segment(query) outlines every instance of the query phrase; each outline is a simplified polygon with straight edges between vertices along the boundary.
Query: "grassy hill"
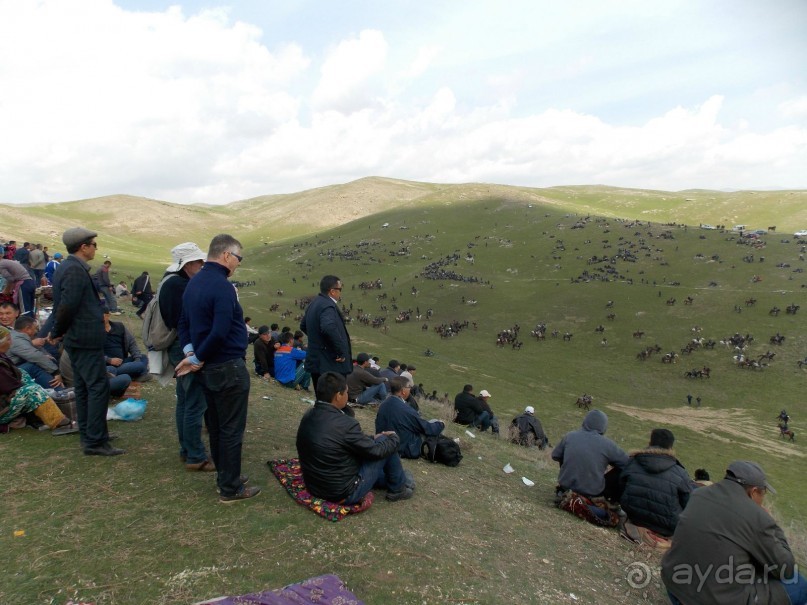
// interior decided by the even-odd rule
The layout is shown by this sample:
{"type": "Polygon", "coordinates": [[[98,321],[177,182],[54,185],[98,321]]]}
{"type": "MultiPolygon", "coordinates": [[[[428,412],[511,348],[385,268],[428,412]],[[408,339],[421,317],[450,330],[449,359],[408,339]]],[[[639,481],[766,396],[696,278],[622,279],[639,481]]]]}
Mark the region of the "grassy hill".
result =
{"type": "MultiPolygon", "coordinates": [[[[703,466],[718,478],[729,461],[743,457],[761,462],[779,493],[769,500],[803,562],[807,556],[802,484],[792,479],[803,461],[805,371],[795,363],[807,355],[804,245],[787,234],[807,226],[805,192],[727,194],[696,191],[675,194],[591,187],[532,189],[482,185],[431,185],[367,178],[351,184],[215,207],[190,207],[126,198],[12,210],[2,234],[31,233],[21,225],[47,224],[55,241],[64,225],[82,222],[100,231],[101,251],[111,256],[118,279],[166,266],[171,245],[192,238],[204,245],[214,233],[228,230],[246,243],[245,260],[236,277],[257,285],[240,289],[241,300],[254,325],[276,322],[296,328],[294,299],[314,293],[322,274],[338,274],[346,285],[343,300],[352,316],[385,317],[383,329],[352,323],[353,349],[417,365],[416,382],[451,397],[468,382],[492,392],[491,404],[504,425],[526,405],[534,405],[553,443],[583,419],[574,401],[585,391],[610,416],[609,435],[627,450],[642,448],[652,427],[671,427],[680,459],[690,471],[703,466]],[[753,335],[749,356],[776,353],[766,368],[739,369],[724,345],[683,355],[680,350],[696,336],[718,341],[736,333],[753,335]],[[778,227],[755,247],[731,232],[697,229],[698,223],[778,227]],[[782,407],[791,412],[797,443],[779,441],[774,418],[782,407]],[[640,362],[635,355],[652,344],[679,354],[678,364],[661,364],[659,354],[640,362]],[[496,347],[496,334],[517,324],[522,347],[496,347]],[[455,337],[441,338],[433,328],[450,322],[469,323],[455,337]],[[549,336],[541,343],[528,335],[538,322],[546,322],[549,336]],[[711,368],[710,379],[685,379],[685,370],[711,368]],[[423,318],[396,323],[398,312],[419,309],[423,318]],[[700,409],[686,407],[686,394],[703,397],[700,409]],[[359,283],[379,279],[381,290],[361,290],[359,283]],[[768,344],[776,332],[787,337],[781,347],[768,344]],[[791,303],[803,307],[795,316],[783,311],[791,303]],[[440,269],[454,279],[430,279],[440,269]]],[[[626,569],[642,562],[655,569],[657,556],[550,507],[556,468],[544,455],[451,426],[448,434],[461,437],[466,458],[456,470],[410,462],[419,484],[415,499],[404,504],[377,503],[368,512],[332,526],[293,504],[266,470],[266,459],[293,455],[296,424],[306,405],[291,392],[256,381],[253,386],[244,467],[265,493],[236,509],[216,505],[210,479],[184,472],[175,459],[171,390],[148,384],[149,411],[144,422],[119,427],[128,455],[112,462],[81,458],[74,442],[20,431],[0,439],[0,453],[13,463],[2,469],[7,513],[0,544],[17,581],[0,589],[0,602],[59,603],[74,595],[100,603],[187,603],[214,595],[250,592],[329,572],[338,573],[367,603],[603,603],[664,603],[656,575],[640,590],[626,584],[626,569]],[[501,472],[508,461],[517,469],[513,476],[501,472]],[[521,475],[537,483],[527,489],[521,475]]],[[[444,417],[449,413],[438,404],[425,404],[426,415],[444,417]]],[[[362,426],[372,431],[372,413],[361,412],[362,426]]]]}

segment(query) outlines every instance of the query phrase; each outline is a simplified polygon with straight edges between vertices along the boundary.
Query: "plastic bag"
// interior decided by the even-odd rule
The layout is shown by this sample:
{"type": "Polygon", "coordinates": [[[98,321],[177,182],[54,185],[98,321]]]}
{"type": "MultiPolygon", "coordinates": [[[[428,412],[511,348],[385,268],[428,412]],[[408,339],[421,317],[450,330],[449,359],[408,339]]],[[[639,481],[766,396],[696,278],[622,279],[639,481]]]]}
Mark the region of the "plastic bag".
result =
{"type": "Polygon", "coordinates": [[[147,401],[143,399],[135,399],[129,398],[120,402],[108,410],[107,419],[110,420],[136,421],[142,419],[147,407],[147,401]]]}

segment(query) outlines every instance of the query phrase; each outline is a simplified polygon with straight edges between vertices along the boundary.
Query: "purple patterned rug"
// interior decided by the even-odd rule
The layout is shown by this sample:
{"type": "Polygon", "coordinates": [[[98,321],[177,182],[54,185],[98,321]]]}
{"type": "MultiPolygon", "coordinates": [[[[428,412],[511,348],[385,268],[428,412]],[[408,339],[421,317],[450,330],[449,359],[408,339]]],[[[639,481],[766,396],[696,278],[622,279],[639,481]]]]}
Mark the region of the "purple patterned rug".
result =
{"type": "Polygon", "coordinates": [[[284,588],[239,596],[231,597],[220,597],[198,603],[194,605],[338,605],[364,605],[362,601],[346,588],[344,584],[338,576],[329,574],[308,579],[302,582],[289,585],[284,588]]]}

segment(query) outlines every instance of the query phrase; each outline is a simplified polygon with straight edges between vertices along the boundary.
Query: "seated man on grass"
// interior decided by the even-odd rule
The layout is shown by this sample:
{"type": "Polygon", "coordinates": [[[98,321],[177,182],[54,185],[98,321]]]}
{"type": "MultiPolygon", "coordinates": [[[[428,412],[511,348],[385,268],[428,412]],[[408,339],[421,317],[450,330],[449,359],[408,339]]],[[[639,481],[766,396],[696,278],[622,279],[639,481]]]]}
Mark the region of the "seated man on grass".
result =
{"type": "Polygon", "coordinates": [[[308,391],[311,383],[311,374],[306,371],[302,362],[306,357],[306,351],[292,347],[293,335],[290,331],[280,334],[280,346],[274,351],[274,364],[275,380],[284,387],[308,391]]]}
{"type": "Polygon", "coordinates": [[[392,501],[404,500],[413,497],[414,480],[403,470],[398,452],[399,438],[394,432],[386,431],[372,437],[363,433],[357,420],[344,412],[349,398],[345,376],[332,372],[325,372],[320,376],[316,386],[317,400],[313,408],[307,411],[301,420],[296,439],[296,444],[304,480],[309,492],[314,496],[330,501],[352,505],[359,503],[369,491],[375,488],[387,488],[386,499],[392,501]]]}
{"type": "Polygon", "coordinates": [[[456,413],[455,422],[459,424],[466,425],[472,428],[478,428],[484,431],[491,426],[492,415],[485,408],[481,400],[473,395],[473,385],[467,384],[463,386],[463,391],[455,396],[454,405],[456,413]]]}
{"type": "Polygon", "coordinates": [[[17,367],[26,371],[36,384],[45,389],[61,389],[63,385],[56,360],[43,349],[44,339],[35,337],[39,328],[36,318],[24,315],[17,318],[14,325],[14,329],[11,333],[12,343],[8,356],[17,367]]]}
{"type": "Polygon", "coordinates": [[[148,357],[141,352],[133,335],[123,323],[110,321],[110,312],[108,307],[104,307],[103,313],[106,335],[104,346],[104,354],[108,373],[115,376],[127,375],[133,380],[149,378],[148,371],[148,357]]]}
{"type": "Polygon", "coordinates": [[[368,370],[370,363],[370,356],[366,353],[359,353],[352,371],[347,377],[348,392],[349,400],[361,405],[378,404],[386,398],[388,378],[374,376],[368,370]]]}
{"type": "Polygon", "coordinates": [[[534,406],[526,406],[524,413],[514,418],[511,423],[511,439],[515,442],[525,447],[529,447],[536,445],[542,450],[546,448],[548,444],[548,439],[544,431],[541,422],[534,416],[534,406]]]}
{"type": "Polygon", "coordinates": [[[411,390],[406,377],[400,376],[391,380],[389,386],[392,394],[380,405],[376,419],[376,431],[380,433],[384,431],[391,431],[399,435],[400,441],[398,449],[399,455],[403,458],[418,459],[420,455],[424,436],[439,435],[445,427],[444,423],[437,420],[427,421],[420,417],[417,411],[406,402],[411,390]]]}

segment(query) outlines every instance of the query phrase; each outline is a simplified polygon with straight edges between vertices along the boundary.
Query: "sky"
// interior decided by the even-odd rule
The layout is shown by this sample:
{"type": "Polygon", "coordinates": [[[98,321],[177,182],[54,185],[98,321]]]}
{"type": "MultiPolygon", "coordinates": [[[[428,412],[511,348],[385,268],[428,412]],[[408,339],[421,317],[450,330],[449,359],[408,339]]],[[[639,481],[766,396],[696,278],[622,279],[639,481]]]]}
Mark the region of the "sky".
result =
{"type": "Polygon", "coordinates": [[[440,183],[482,182],[535,187],[594,184],[674,191],[692,189],[807,189],[807,3],[803,0],[667,0],[656,2],[625,0],[391,1],[257,0],[0,0],[0,203],[56,202],[124,193],[174,202],[220,204],[267,194],[287,193],[374,176],[440,183]]]}

